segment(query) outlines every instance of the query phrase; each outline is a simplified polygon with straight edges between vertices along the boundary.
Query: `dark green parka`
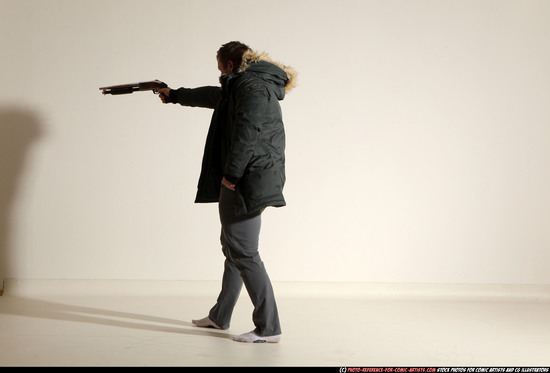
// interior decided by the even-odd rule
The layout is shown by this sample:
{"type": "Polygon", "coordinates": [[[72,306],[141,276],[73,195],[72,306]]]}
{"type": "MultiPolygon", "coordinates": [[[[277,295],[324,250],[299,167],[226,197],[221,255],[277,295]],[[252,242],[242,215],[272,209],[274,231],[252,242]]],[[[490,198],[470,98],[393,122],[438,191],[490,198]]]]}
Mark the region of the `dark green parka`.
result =
{"type": "Polygon", "coordinates": [[[285,179],[285,133],[279,101],[284,99],[286,93],[295,86],[296,74],[291,68],[274,62],[266,54],[258,54],[250,50],[245,53],[240,67],[234,72],[220,77],[221,87],[180,88],[170,92],[170,102],[187,106],[212,108],[214,111],[207,136],[195,203],[218,202],[222,177],[235,184],[236,216],[242,216],[257,212],[268,206],[280,207],[286,204],[283,194],[285,179]]]}

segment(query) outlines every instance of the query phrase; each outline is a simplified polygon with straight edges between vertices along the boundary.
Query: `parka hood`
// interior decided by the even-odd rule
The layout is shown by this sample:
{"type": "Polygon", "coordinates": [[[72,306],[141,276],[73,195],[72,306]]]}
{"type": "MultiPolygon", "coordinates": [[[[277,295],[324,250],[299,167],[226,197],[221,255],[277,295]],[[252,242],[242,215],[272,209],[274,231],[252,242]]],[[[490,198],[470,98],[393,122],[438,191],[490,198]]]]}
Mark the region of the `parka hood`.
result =
{"type": "Polygon", "coordinates": [[[254,70],[253,66],[258,63],[265,62],[275,66],[282,70],[283,74],[280,78],[283,80],[284,90],[286,94],[295,87],[297,78],[297,72],[292,68],[281,63],[277,62],[273,60],[265,53],[260,53],[249,49],[249,50],[244,53],[241,64],[237,72],[243,72],[246,70],[254,70]]]}

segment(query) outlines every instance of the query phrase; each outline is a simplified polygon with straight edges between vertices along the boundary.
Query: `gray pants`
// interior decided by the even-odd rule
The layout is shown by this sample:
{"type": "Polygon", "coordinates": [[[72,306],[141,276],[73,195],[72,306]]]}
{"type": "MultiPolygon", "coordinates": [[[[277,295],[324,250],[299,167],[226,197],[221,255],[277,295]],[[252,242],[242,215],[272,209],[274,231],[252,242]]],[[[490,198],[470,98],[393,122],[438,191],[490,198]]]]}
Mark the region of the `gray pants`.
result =
{"type": "Polygon", "coordinates": [[[229,328],[232,313],[244,283],[254,307],[252,318],[256,327],[254,332],[261,336],[281,335],[281,331],[273,289],[267,273],[258,251],[258,247],[261,224],[261,212],[243,217],[235,217],[235,197],[234,192],[223,186],[220,194],[219,211],[221,226],[221,237],[222,251],[225,256],[224,270],[222,282],[222,288],[216,303],[209,313],[209,318],[223,329],[229,328]]]}

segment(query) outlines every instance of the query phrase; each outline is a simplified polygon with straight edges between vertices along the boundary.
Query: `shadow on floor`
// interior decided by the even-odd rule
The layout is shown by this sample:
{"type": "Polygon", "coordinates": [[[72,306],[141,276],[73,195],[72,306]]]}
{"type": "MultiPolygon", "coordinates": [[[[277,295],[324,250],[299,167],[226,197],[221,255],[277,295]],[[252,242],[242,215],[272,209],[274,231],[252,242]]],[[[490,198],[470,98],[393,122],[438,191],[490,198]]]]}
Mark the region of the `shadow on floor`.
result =
{"type": "Polygon", "coordinates": [[[29,298],[14,296],[3,296],[0,300],[0,314],[9,314],[35,318],[84,323],[157,332],[175,333],[196,336],[202,336],[229,339],[233,337],[227,332],[215,329],[209,329],[196,327],[191,322],[135,313],[80,306],[29,298]]]}

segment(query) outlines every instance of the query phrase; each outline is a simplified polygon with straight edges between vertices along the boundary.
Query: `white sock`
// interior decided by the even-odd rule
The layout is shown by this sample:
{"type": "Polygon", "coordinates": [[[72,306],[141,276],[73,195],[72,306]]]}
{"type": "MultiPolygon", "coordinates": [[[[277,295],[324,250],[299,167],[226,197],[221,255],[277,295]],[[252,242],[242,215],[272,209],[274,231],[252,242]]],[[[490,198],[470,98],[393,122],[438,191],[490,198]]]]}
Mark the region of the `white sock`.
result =
{"type": "Polygon", "coordinates": [[[277,343],[281,340],[281,335],[265,336],[260,336],[255,333],[253,331],[248,333],[242,334],[238,336],[234,336],[233,339],[235,341],[249,343],[277,343]]]}
{"type": "Polygon", "coordinates": [[[209,327],[218,329],[222,329],[217,325],[213,322],[213,321],[208,318],[210,317],[205,317],[205,318],[197,320],[192,320],[192,323],[197,326],[206,328],[209,327]]]}

